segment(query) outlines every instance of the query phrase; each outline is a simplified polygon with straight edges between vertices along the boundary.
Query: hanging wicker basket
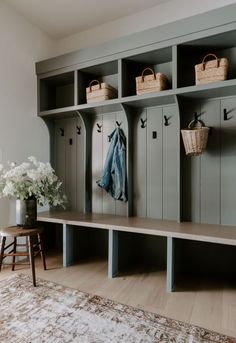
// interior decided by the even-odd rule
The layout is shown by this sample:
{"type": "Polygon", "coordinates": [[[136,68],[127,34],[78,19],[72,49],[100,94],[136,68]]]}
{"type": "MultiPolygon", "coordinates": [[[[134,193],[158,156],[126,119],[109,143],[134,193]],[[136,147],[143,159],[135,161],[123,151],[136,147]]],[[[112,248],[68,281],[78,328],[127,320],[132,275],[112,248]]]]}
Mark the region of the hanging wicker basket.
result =
{"type": "Polygon", "coordinates": [[[205,151],[207,143],[209,131],[209,128],[204,126],[202,122],[198,120],[197,123],[195,119],[189,123],[189,124],[187,129],[182,129],[181,131],[184,145],[187,157],[188,156],[197,156],[201,154],[205,151]],[[195,124],[199,123],[201,125],[199,126],[194,126],[194,124],[195,124]]]}

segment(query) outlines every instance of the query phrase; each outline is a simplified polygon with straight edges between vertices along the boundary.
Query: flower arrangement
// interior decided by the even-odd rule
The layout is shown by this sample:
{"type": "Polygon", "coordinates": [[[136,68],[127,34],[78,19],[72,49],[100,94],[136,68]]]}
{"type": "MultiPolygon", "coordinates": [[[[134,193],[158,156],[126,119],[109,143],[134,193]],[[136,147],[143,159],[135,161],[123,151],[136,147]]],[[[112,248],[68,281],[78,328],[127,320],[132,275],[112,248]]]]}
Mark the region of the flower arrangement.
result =
{"type": "Polygon", "coordinates": [[[65,207],[66,197],[63,193],[61,188],[62,184],[56,175],[54,170],[49,163],[43,163],[38,161],[35,157],[32,156],[28,158],[29,162],[25,162],[19,165],[11,162],[7,169],[2,165],[0,165],[0,197],[16,198],[22,200],[33,199],[37,200],[38,205],[42,206],[46,205],[55,206],[60,206],[65,207]]]}

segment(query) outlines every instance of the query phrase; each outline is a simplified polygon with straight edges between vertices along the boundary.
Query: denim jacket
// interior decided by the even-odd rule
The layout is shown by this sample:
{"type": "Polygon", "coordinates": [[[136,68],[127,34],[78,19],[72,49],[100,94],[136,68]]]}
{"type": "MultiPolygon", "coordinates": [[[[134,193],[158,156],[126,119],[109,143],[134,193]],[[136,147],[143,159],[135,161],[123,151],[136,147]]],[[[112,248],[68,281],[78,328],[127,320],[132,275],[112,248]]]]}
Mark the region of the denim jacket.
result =
{"type": "Polygon", "coordinates": [[[97,181],[98,186],[99,186],[106,190],[114,199],[123,201],[127,201],[127,187],[126,164],[126,138],[124,134],[122,129],[116,128],[109,137],[111,142],[107,155],[104,167],[103,175],[101,179],[97,181]]]}

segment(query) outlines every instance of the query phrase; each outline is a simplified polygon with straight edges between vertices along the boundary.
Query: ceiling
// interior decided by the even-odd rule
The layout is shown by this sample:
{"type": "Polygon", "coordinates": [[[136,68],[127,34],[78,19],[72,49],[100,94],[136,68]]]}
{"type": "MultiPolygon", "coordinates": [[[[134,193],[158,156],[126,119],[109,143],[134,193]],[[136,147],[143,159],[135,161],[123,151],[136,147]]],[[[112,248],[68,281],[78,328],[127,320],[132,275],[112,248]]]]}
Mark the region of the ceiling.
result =
{"type": "Polygon", "coordinates": [[[155,6],[161,3],[171,1],[169,0],[2,0],[7,4],[13,8],[18,12],[53,38],[62,38],[88,29],[116,19],[136,13],[155,6]]]}

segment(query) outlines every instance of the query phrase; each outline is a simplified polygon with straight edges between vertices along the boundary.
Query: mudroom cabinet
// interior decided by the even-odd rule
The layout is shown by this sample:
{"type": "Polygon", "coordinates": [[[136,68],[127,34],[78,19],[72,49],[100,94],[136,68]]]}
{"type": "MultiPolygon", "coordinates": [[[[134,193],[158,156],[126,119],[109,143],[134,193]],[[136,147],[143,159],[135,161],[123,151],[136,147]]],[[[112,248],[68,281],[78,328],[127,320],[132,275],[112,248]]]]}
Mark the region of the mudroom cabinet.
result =
{"type": "MultiPolygon", "coordinates": [[[[191,232],[191,225],[203,237],[208,224],[216,225],[218,230],[221,225],[228,225],[236,229],[236,46],[236,19],[233,14],[236,10],[236,4],[215,11],[119,39],[114,42],[38,62],[36,66],[38,81],[38,114],[48,126],[51,139],[51,161],[58,175],[63,182],[65,192],[68,197],[68,210],[96,217],[101,214],[118,225],[110,230],[103,249],[109,249],[109,276],[115,276],[125,260],[131,261],[135,255],[144,256],[146,260],[157,265],[162,261],[162,267],[167,267],[168,290],[174,289],[173,278],[178,269],[173,266],[181,260],[179,256],[186,250],[186,260],[191,247],[196,252],[194,258],[196,262],[202,250],[206,250],[205,240],[216,244],[219,240],[200,238],[194,234],[191,238],[202,241],[197,248],[190,238],[185,240],[184,245],[178,241],[177,234],[162,237],[140,236],[139,229],[129,234],[128,226],[124,226],[126,233],[119,232],[119,218],[161,220],[157,222],[164,231],[172,223],[188,222],[191,232]],[[122,129],[126,137],[126,164],[128,191],[128,202],[115,200],[95,183],[101,178],[106,157],[110,145],[109,136],[118,125],[122,129]],[[229,60],[228,80],[196,86],[194,66],[201,63],[207,53],[213,53],[219,58],[225,57],[229,60]],[[206,151],[201,156],[191,157],[186,156],[181,137],[181,129],[186,128],[191,120],[197,118],[210,129],[206,151]],[[158,92],[136,95],[135,79],[147,67],[166,75],[168,79],[168,89],[158,92]],[[118,91],[115,98],[101,102],[86,103],[86,89],[92,80],[108,83],[118,91]]],[[[65,264],[69,264],[74,259],[67,245],[65,264]]],[[[69,242],[72,236],[72,230],[64,232],[69,242]]],[[[235,260],[236,250],[232,248],[230,257],[235,260]]],[[[95,224],[89,227],[99,228],[99,219],[95,224]]],[[[143,221],[139,224],[143,227],[147,224],[143,221]]],[[[101,228],[109,228],[103,223],[101,228]]],[[[85,228],[90,226],[86,221],[85,228]]],[[[180,239],[186,237],[180,234],[180,239]]],[[[225,263],[230,264],[230,258],[225,263]]],[[[147,233],[144,227],[143,234],[147,233]]]]}

